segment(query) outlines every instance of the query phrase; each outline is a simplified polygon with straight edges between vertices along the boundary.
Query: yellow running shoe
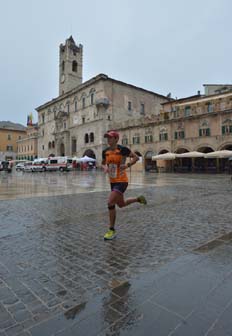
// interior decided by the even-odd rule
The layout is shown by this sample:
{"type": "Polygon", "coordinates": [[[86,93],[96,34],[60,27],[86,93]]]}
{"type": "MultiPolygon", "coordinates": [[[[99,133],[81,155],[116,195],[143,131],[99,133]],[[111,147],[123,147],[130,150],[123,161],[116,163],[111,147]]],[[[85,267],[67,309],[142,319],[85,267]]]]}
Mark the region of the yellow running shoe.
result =
{"type": "Polygon", "coordinates": [[[137,198],[138,200],[138,202],[144,205],[148,204],[147,203],[147,202],[146,198],[142,195],[141,195],[137,198]]]}
{"type": "Polygon", "coordinates": [[[109,229],[104,236],[104,240],[111,240],[115,238],[116,236],[116,234],[115,230],[113,230],[109,229]]]}

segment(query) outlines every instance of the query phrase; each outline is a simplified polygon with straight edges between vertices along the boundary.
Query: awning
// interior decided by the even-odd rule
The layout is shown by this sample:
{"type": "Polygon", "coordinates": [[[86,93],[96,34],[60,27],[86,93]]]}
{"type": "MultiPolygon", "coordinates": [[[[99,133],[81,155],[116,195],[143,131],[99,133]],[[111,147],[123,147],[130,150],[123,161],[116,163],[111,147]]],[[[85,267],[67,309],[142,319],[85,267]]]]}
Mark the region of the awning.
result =
{"type": "Polygon", "coordinates": [[[176,154],[176,157],[179,158],[191,158],[204,157],[205,155],[205,154],[200,152],[194,151],[190,152],[188,152],[180,154],[176,154]]]}
{"type": "Polygon", "coordinates": [[[96,159],[89,157],[85,155],[84,157],[79,158],[75,158],[75,161],[80,162],[85,162],[83,163],[88,162],[95,162],[96,160],[96,159]]]}
{"type": "Polygon", "coordinates": [[[222,150],[220,151],[216,151],[208,153],[203,156],[206,158],[228,158],[232,156],[232,151],[228,150],[222,150]]]}
{"type": "Polygon", "coordinates": [[[153,156],[152,155],[152,159],[153,161],[160,160],[174,160],[176,158],[176,154],[168,152],[168,153],[161,154],[153,156]]]}

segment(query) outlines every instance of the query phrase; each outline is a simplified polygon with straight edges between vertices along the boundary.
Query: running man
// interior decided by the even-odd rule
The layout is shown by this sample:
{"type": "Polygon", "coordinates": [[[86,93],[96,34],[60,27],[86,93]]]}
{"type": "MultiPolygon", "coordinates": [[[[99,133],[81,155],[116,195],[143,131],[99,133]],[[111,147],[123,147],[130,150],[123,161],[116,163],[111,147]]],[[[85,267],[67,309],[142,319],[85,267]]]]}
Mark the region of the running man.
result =
{"type": "Polygon", "coordinates": [[[129,168],[136,163],[139,159],[137,155],[128,148],[118,144],[119,137],[119,133],[112,130],[105,133],[104,137],[107,138],[109,147],[102,151],[102,166],[105,173],[108,173],[111,187],[111,192],[108,199],[109,221],[109,229],[104,236],[104,240],[110,240],[116,237],[115,225],[116,217],[116,205],[121,208],[137,202],[143,204],[148,204],[144,196],[140,196],[136,198],[131,198],[124,200],[124,192],[126,191],[128,184],[128,178],[126,173],[126,169],[129,168]],[[126,163],[127,156],[130,158],[130,162],[126,163]]]}

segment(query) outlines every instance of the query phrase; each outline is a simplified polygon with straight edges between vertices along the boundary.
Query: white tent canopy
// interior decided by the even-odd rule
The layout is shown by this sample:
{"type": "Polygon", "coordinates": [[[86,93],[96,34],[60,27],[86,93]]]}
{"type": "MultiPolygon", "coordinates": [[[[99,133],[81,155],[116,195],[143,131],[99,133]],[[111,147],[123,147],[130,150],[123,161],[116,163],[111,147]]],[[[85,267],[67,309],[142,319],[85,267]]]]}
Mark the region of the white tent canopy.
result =
{"type": "Polygon", "coordinates": [[[220,151],[216,151],[208,153],[203,156],[206,158],[228,158],[232,156],[232,151],[228,150],[222,150],[220,151]]]}
{"type": "Polygon", "coordinates": [[[205,154],[200,152],[194,151],[190,152],[186,152],[181,154],[176,154],[176,157],[179,158],[191,158],[204,157],[205,155],[205,154]]]}
{"type": "Polygon", "coordinates": [[[72,159],[76,161],[79,162],[95,162],[96,160],[96,159],[89,157],[85,155],[84,157],[78,158],[76,157],[72,159]]]}
{"type": "Polygon", "coordinates": [[[153,156],[152,155],[152,159],[153,161],[160,160],[174,160],[176,158],[176,154],[168,152],[168,153],[161,154],[153,156]]]}

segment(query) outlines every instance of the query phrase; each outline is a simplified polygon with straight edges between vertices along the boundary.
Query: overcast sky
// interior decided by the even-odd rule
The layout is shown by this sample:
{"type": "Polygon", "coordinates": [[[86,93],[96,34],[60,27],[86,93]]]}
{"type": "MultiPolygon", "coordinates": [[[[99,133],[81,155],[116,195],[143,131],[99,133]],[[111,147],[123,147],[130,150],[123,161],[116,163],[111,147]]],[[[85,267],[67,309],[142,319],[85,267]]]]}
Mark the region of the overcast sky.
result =
{"type": "Polygon", "coordinates": [[[34,121],[37,121],[36,107],[58,96],[59,45],[72,35],[77,44],[81,43],[83,47],[83,80],[85,81],[100,73],[104,73],[113,78],[165,95],[171,92],[173,97],[182,97],[196,94],[199,89],[203,92],[203,84],[210,83],[219,83],[228,84],[232,83],[231,57],[232,53],[232,22],[231,18],[232,8],[232,0],[104,0],[14,0],[8,1],[0,0],[0,52],[0,95],[1,99],[0,114],[0,120],[8,120],[26,125],[27,114],[33,113],[34,121]]]}

